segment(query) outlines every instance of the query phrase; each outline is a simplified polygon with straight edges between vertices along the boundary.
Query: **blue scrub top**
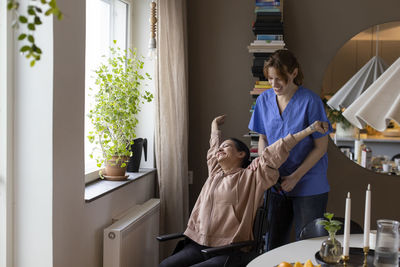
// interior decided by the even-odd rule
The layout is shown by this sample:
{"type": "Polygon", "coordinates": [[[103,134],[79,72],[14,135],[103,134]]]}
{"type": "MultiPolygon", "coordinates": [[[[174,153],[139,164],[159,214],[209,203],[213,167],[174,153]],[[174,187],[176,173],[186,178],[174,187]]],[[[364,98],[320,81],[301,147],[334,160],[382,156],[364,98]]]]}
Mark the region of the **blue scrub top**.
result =
{"type": "MultiPolygon", "coordinates": [[[[324,106],[319,96],[313,92],[301,86],[298,89],[292,97],[282,114],[280,114],[275,92],[271,89],[265,91],[257,98],[256,105],[249,124],[249,129],[258,133],[266,135],[268,144],[271,144],[287,135],[296,133],[304,129],[317,120],[324,121],[329,123],[329,129],[327,133],[323,134],[316,132],[300,141],[291,151],[288,159],[279,169],[281,176],[286,176],[295,171],[314,147],[314,140],[323,137],[331,132],[332,128],[326,115],[324,106]]],[[[328,157],[326,153],[300,180],[296,185],[293,190],[287,193],[288,196],[307,196],[325,193],[330,189],[327,178],[328,157]]]]}

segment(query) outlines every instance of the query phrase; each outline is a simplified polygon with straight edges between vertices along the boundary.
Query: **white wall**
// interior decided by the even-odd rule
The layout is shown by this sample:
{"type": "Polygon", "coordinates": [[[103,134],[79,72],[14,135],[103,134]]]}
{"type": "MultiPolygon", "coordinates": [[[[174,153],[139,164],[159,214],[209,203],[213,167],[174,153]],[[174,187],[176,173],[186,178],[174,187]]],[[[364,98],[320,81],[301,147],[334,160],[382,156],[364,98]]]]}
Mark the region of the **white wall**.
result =
{"type": "MultiPolygon", "coordinates": [[[[22,54],[16,51],[15,60],[15,66],[14,139],[14,184],[15,188],[14,203],[14,225],[15,229],[14,238],[14,245],[15,266],[39,266],[48,267],[52,266],[52,173],[53,169],[52,134],[53,125],[52,114],[53,103],[52,80],[53,69],[52,54],[52,43],[47,41],[53,38],[53,27],[51,19],[43,19],[43,26],[36,31],[35,35],[38,45],[45,51],[40,62],[33,68],[29,67],[29,63],[22,54]]],[[[22,10],[28,1],[20,1],[22,10]]]]}

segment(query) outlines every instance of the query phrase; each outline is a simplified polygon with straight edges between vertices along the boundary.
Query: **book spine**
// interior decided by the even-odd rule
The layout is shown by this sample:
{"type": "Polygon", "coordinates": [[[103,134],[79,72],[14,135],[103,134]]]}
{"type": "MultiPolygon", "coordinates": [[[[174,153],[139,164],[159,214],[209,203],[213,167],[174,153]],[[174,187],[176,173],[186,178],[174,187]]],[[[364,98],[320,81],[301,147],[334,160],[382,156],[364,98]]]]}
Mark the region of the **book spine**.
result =
{"type": "Polygon", "coordinates": [[[258,34],[256,37],[257,40],[283,40],[283,35],[279,35],[267,34],[258,34]]]}
{"type": "Polygon", "coordinates": [[[282,11],[279,8],[270,6],[271,7],[264,7],[256,6],[255,8],[255,12],[256,14],[263,13],[279,13],[282,11]]]}
{"type": "Polygon", "coordinates": [[[256,81],[255,84],[258,85],[264,85],[271,86],[269,82],[267,81],[256,81]]]}
{"type": "Polygon", "coordinates": [[[267,7],[274,6],[280,6],[280,3],[272,2],[265,2],[261,3],[256,3],[256,7],[265,7],[269,6],[267,7]]]}
{"type": "Polygon", "coordinates": [[[254,89],[267,89],[272,88],[271,85],[260,85],[256,84],[255,86],[254,84],[254,89]]]}
{"type": "Polygon", "coordinates": [[[271,53],[276,52],[274,51],[284,48],[282,47],[277,47],[279,48],[275,47],[274,48],[266,47],[259,47],[261,48],[251,47],[249,45],[248,49],[249,53],[271,53]]]}
{"type": "Polygon", "coordinates": [[[284,46],[284,42],[280,40],[255,40],[249,45],[264,45],[269,46],[267,45],[274,46],[284,46]]]}

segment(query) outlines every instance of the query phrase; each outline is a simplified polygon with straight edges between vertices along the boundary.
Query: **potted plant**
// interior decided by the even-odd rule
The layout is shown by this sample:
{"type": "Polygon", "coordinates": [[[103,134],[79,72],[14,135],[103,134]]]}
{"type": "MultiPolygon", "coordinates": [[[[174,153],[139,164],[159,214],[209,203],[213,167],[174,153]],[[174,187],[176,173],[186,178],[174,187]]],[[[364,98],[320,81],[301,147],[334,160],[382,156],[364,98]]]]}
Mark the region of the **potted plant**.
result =
{"type": "Polygon", "coordinates": [[[334,126],[336,130],[336,135],[339,136],[343,137],[347,136],[350,137],[355,136],[356,132],[356,130],[354,126],[344,117],[342,113],[343,113],[342,110],[338,110],[330,108],[326,103],[327,103],[327,99],[323,97],[323,102],[325,103],[327,116],[329,120],[332,124],[336,124],[334,126]]]}
{"type": "Polygon", "coordinates": [[[89,131],[88,140],[96,145],[89,157],[96,158],[98,167],[106,166],[104,170],[100,171],[100,177],[115,180],[119,180],[127,178],[125,174],[128,159],[132,156],[131,146],[136,136],[135,132],[138,121],[137,116],[143,103],[152,101],[153,95],[148,91],[142,91],[142,87],[146,81],[151,79],[149,73],[141,74],[144,63],[141,57],[137,55],[136,50],[122,50],[117,47],[111,47],[109,56],[106,63],[101,64],[96,71],[96,84],[99,88],[89,88],[94,94],[94,104],[90,109],[88,115],[94,130],[89,131]],[[99,149],[101,153],[96,153],[99,149]]]}
{"type": "Polygon", "coordinates": [[[320,255],[323,260],[327,263],[336,263],[340,260],[342,253],[342,247],[339,241],[335,237],[337,231],[341,228],[342,222],[332,219],[334,215],[333,213],[324,213],[324,217],[328,220],[322,220],[317,223],[323,225],[325,230],[329,233],[329,238],[322,243],[320,251],[320,255]]]}

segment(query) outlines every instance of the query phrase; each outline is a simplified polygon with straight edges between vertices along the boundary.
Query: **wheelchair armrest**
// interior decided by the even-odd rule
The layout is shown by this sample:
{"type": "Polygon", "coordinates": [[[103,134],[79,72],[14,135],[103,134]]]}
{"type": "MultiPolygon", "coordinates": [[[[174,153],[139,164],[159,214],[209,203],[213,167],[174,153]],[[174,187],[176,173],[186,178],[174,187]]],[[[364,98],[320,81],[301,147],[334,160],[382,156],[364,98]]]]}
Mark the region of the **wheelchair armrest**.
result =
{"type": "Polygon", "coordinates": [[[229,244],[229,245],[218,247],[209,248],[201,250],[202,253],[208,258],[218,255],[227,254],[238,250],[245,247],[252,247],[256,245],[256,243],[253,239],[252,241],[247,241],[229,244]]]}
{"type": "Polygon", "coordinates": [[[156,237],[158,241],[163,242],[161,241],[166,241],[175,239],[184,237],[183,233],[172,233],[174,234],[169,234],[163,235],[156,237]]]}

